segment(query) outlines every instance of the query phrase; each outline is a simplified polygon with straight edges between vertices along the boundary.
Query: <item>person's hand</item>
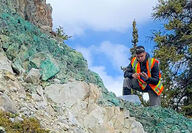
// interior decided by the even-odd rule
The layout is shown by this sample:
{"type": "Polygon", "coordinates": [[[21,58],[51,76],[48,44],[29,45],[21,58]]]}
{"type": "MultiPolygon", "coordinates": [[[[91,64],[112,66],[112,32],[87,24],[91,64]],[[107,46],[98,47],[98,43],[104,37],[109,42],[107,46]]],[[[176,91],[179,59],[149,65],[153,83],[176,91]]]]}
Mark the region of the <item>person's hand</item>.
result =
{"type": "Polygon", "coordinates": [[[143,73],[140,73],[140,77],[141,76],[147,80],[149,78],[147,74],[145,72],[141,72],[143,73]]]}
{"type": "Polygon", "coordinates": [[[136,79],[138,79],[139,73],[136,73],[132,74],[132,77],[136,79]]]}

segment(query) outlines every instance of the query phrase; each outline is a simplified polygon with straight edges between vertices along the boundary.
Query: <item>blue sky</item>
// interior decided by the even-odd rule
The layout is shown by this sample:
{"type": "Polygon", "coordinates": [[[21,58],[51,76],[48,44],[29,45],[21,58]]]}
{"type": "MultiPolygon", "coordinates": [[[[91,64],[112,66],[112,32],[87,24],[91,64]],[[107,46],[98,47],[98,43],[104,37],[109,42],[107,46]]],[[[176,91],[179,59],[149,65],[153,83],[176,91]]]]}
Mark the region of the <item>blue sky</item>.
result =
{"type": "Polygon", "coordinates": [[[60,26],[64,27],[64,32],[68,35],[73,36],[67,41],[65,41],[66,44],[73,48],[82,53],[85,58],[88,62],[89,69],[98,73],[104,82],[105,85],[108,90],[114,92],[118,96],[120,96],[122,92],[123,74],[124,73],[120,70],[120,66],[126,66],[129,64],[130,52],[132,36],[132,23],[134,19],[136,20],[139,37],[138,45],[142,45],[145,46],[147,52],[151,55],[154,48],[154,43],[151,39],[153,30],[158,30],[162,28],[162,24],[160,22],[152,20],[152,8],[156,6],[158,0],[47,0],[47,3],[50,3],[53,9],[53,27],[54,29],[60,26]]]}

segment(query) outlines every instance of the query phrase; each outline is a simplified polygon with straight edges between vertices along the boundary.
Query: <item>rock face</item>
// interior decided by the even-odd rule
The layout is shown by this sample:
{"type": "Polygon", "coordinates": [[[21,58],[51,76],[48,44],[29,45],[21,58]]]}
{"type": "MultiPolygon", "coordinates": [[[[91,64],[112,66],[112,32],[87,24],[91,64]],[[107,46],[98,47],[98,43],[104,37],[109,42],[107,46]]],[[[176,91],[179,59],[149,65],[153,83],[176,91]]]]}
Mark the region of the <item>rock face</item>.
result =
{"type": "MultiPolygon", "coordinates": [[[[101,106],[97,103],[102,95],[102,88],[98,88],[98,86],[93,84],[80,81],[72,80],[65,84],[61,84],[60,81],[54,80],[54,82],[48,84],[40,79],[40,73],[39,69],[42,67],[35,68],[31,68],[29,72],[25,74],[21,74],[16,76],[12,68],[14,68],[12,64],[14,64],[7,57],[2,48],[0,48],[0,58],[2,59],[0,62],[2,65],[0,68],[0,109],[9,112],[14,113],[18,113],[20,117],[23,115],[27,117],[34,117],[40,120],[42,127],[58,133],[108,133],[144,133],[144,129],[141,123],[137,122],[134,117],[130,117],[128,110],[122,110],[118,107],[101,106]]],[[[37,66],[41,66],[38,60],[32,60],[37,66]]],[[[18,121],[15,119],[10,119],[13,121],[18,121]]],[[[14,54],[12,51],[10,54],[14,54]]],[[[43,58],[40,55],[39,58],[43,58]]]]}
{"type": "Polygon", "coordinates": [[[24,9],[26,9],[23,11],[25,12],[17,10],[21,13],[19,14],[23,14],[24,18],[29,21],[31,22],[42,29],[44,29],[46,31],[52,31],[52,7],[48,4],[46,4],[46,0],[25,0],[25,3],[24,1],[23,3],[24,0],[19,0],[19,6],[20,6],[24,9]],[[23,4],[24,3],[26,4],[23,4]]]}
{"type": "MultiPolygon", "coordinates": [[[[120,107],[106,107],[98,105],[98,101],[101,96],[101,88],[98,88],[96,85],[78,81],[72,81],[65,84],[52,84],[45,87],[42,86],[41,83],[31,80],[31,82],[25,82],[22,77],[16,77],[14,74],[0,68],[0,84],[1,88],[0,99],[0,108],[7,112],[17,113],[21,116],[34,117],[40,120],[41,124],[44,128],[48,129],[57,133],[115,133],[144,133],[143,126],[132,117],[130,117],[128,110],[120,110],[120,107]]],[[[27,77],[32,77],[29,75],[39,75],[38,71],[33,68],[27,77]]]]}
{"type": "MultiPolygon", "coordinates": [[[[59,82],[64,83],[68,82],[72,78],[78,80],[82,80],[87,82],[96,84],[100,87],[105,88],[101,79],[97,74],[89,70],[86,60],[83,58],[82,54],[69,47],[62,42],[58,41],[49,34],[45,34],[38,28],[27,21],[26,21],[21,17],[11,11],[6,11],[7,7],[4,12],[0,13],[0,45],[7,55],[8,59],[12,61],[11,65],[14,71],[18,74],[27,74],[32,68],[39,69],[41,76],[40,74],[41,79],[45,81],[57,79],[59,82]]],[[[0,6],[1,8],[1,3],[0,6]]]]}
{"type": "MultiPolygon", "coordinates": [[[[0,96],[2,103],[0,103],[0,107],[6,109],[4,111],[15,112],[16,108],[18,113],[29,117],[34,117],[38,118],[41,122],[42,126],[56,132],[61,133],[68,133],[72,132],[77,133],[81,132],[84,133],[98,133],[102,132],[107,133],[114,133],[118,132],[127,133],[127,132],[132,133],[144,133],[142,125],[133,118],[129,116],[128,110],[120,111],[120,107],[102,107],[97,104],[98,99],[101,95],[101,89],[97,88],[97,86],[92,84],[88,84],[84,82],[76,81],[70,82],[66,84],[52,84],[44,88],[39,84],[30,84],[34,82],[26,82],[22,80],[20,81],[11,72],[9,77],[4,70],[0,70],[1,73],[0,84],[4,89],[1,94],[5,96],[0,96]],[[12,108],[13,104],[16,107],[12,108]]],[[[28,75],[38,75],[39,71],[33,70],[26,76],[31,77],[28,75]]],[[[17,77],[20,79],[23,77],[17,77]]]]}
{"type": "Polygon", "coordinates": [[[77,125],[81,126],[83,130],[83,128],[87,129],[88,132],[93,133],[102,133],[100,132],[109,133],[113,133],[120,132],[125,133],[129,132],[131,133],[135,132],[136,133],[140,133],[144,132],[142,125],[133,118],[132,119],[129,115],[125,116],[126,112],[124,111],[120,111],[120,107],[102,107],[97,104],[97,102],[101,94],[99,90],[96,86],[92,84],[88,84],[83,82],[79,82],[75,81],[67,84],[53,84],[45,88],[45,95],[54,102],[61,107],[64,107],[70,109],[67,111],[70,111],[72,116],[69,119],[73,120],[74,124],[77,125]]]}
{"type": "Polygon", "coordinates": [[[29,21],[40,28],[46,31],[52,31],[52,6],[51,8],[50,4],[46,4],[46,0],[0,0],[1,5],[5,6],[0,8],[10,9],[14,12],[16,12],[26,20],[29,21]]]}
{"type": "MultiPolygon", "coordinates": [[[[104,87],[102,81],[99,76],[88,69],[87,63],[80,53],[77,52],[46,34],[41,32],[38,28],[23,19],[15,13],[19,14],[27,20],[29,20],[34,23],[39,18],[36,18],[37,8],[39,9],[45,1],[16,0],[12,1],[7,1],[1,0],[0,9],[0,28],[2,29],[0,32],[0,55],[2,65],[0,68],[0,102],[0,108],[6,111],[19,114],[19,116],[34,117],[38,119],[43,127],[57,133],[115,133],[119,132],[126,133],[144,133],[143,126],[132,117],[130,117],[128,110],[121,110],[120,107],[108,106],[102,106],[98,104],[103,93],[107,96],[108,92],[104,87]],[[30,14],[30,18],[26,17],[30,14]]],[[[111,103],[119,103],[118,99],[111,103]]]]}

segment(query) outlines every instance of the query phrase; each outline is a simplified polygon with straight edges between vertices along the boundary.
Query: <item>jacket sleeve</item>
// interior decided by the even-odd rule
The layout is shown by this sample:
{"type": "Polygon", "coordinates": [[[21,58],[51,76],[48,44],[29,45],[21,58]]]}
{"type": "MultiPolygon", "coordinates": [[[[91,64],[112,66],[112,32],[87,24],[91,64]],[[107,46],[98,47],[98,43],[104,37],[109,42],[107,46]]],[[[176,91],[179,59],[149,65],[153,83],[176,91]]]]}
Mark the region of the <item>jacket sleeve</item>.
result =
{"type": "Polygon", "coordinates": [[[132,75],[134,73],[132,67],[131,62],[127,67],[126,71],[124,73],[124,78],[133,78],[132,75]]]}
{"type": "Polygon", "coordinates": [[[158,62],[156,62],[153,67],[151,71],[151,78],[150,78],[145,82],[148,84],[152,84],[157,85],[159,81],[159,69],[158,62]]]}

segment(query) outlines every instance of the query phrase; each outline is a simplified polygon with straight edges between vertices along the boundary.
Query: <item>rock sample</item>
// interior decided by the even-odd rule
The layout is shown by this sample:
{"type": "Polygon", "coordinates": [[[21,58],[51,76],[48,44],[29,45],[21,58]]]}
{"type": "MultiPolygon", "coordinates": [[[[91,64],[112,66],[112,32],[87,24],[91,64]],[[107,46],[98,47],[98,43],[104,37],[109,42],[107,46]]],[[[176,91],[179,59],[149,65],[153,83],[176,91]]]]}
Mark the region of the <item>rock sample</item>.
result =
{"type": "Polygon", "coordinates": [[[138,96],[136,95],[125,95],[123,96],[118,97],[121,98],[123,100],[134,103],[135,104],[139,104],[140,106],[141,102],[138,96]]]}

